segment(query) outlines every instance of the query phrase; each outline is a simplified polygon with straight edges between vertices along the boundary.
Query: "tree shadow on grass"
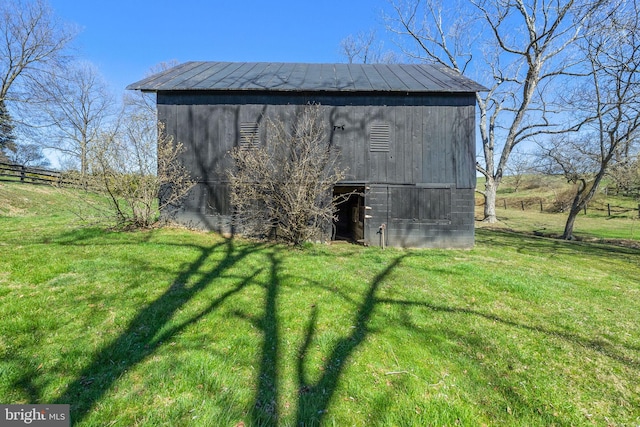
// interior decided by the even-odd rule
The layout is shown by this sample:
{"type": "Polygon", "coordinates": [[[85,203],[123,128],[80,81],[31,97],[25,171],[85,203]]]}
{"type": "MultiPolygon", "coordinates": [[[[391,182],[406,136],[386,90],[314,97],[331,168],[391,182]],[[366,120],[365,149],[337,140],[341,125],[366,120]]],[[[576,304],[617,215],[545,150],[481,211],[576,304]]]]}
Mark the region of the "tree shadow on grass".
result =
{"type": "Polygon", "coordinates": [[[155,352],[162,343],[168,340],[221,305],[227,299],[252,283],[262,270],[260,269],[245,277],[233,287],[211,302],[207,308],[194,317],[165,331],[163,330],[173,317],[176,312],[199,293],[211,285],[213,281],[246,257],[260,249],[259,245],[252,245],[237,249],[232,238],[218,244],[208,247],[192,246],[200,251],[199,256],[180,273],[166,292],[149,305],[140,311],[130,323],[125,331],[96,355],[93,360],[61,394],[53,403],[71,403],[71,418],[74,424],[80,423],[123,374],[155,352]],[[222,250],[226,253],[224,259],[210,266],[210,256],[222,250]],[[189,284],[192,277],[199,277],[195,283],[189,284]]]}
{"type": "MultiPolygon", "coordinates": [[[[527,362],[518,363],[519,357],[527,358],[531,347],[512,354],[498,346],[491,346],[484,337],[473,332],[460,330],[456,327],[450,328],[437,325],[426,329],[416,324],[409,314],[408,309],[423,309],[436,313],[443,313],[453,316],[441,324],[456,325],[457,321],[464,323],[459,316],[483,319],[489,322],[487,328],[504,327],[511,330],[510,334],[517,340],[521,331],[548,338],[562,340],[575,348],[588,349],[625,366],[634,371],[640,371],[640,359],[638,359],[638,348],[620,343],[616,345],[558,329],[520,322],[475,309],[439,304],[425,300],[412,300],[397,298],[381,298],[379,302],[391,306],[395,305],[404,309],[396,327],[405,329],[423,337],[425,345],[430,346],[433,334],[446,336],[446,340],[451,343],[451,359],[455,360],[460,356],[474,360],[474,365],[488,377],[482,381],[474,380],[473,387],[485,388],[488,383],[491,387],[481,393],[485,396],[478,401],[481,412],[483,407],[482,400],[488,398],[487,404],[495,409],[487,409],[486,415],[498,425],[505,422],[495,411],[496,401],[503,409],[514,408],[514,413],[509,412],[509,417],[515,424],[521,415],[526,421],[527,414],[532,417],[529,422],[539,425],[576,425],[570,410],[558,410],[553,397],[538,397],[534,394],[523,393],[520,386],[525,383],[535,383],[536,379],[524,378],[524,383],[517,380],[519,375],[539,375],[530,373],[526,374],[519,374],[513,369],[526,368],[527,362]],[[502,398],[490,397],[491,393],[502,398]],[[463,342],[470,347],[465,348],[463,342]]],[[[543,363],[540,367],[548,373],[552,373],[558,368],[550,365],[548,370],[543,363]]],[[[564,378],[565,372],[563,368],[561,377],[564,378]]],[[[497,336],[506,335],[498,331],[497,336]]],[[[475,320],[468,323],[475,324],[475,320]]],[[[555,387],[549,383],[550,388],[555,387]]]]}
{"type": "MultiPolygon", "coordinates": [[[[41,402],[40,388],[37,384],[37,380],[40,376],[37,368],[33,367],[29,360],[22,357],[15,357],[13,361],[14,365],[20,367],[20,371],[25,372],[20,377],[11,382],[11,389],[21,391],[23,395],[27,396],[30,403],[37,403],[41,402]]],[[[5,361],[0,359],[1,363],[5,361]]]]}
{"type": "Polygon", "coordinates": [[[330,354],[325,360],[320,378],[315,382],[310,381],[305,368],[308,351],[314,337],[317,319],[317,307],[313,307],[303,342],[299,350],[297,365],[298,387],[299,398],[295,425],[301,425],[308,426],[321,424],[327,411],[332,398],[339,384],[342,374],[350,357],[365,340],[370,332],[368,324],[371,319],[377,304],[381,302],[375,295],[385,278],[409,255],[402,255],[394,260],[372,280],[355,316],[355,323],[350,334],[336,342],[330,354]]]}
{"type": "Polygon", "coordinates": [[[268,256],[270,260],[270,278],[266,285],[265,309],[262,318],[258,319],[256,326],[263,331],[263,339],[257,389],[255,398],[251,413],[252,425],[269,426],[278,424],[278,378],[277,365],[279,357],[279,338],[277,316],[277,299],[280,281],[279,277],[280,259],[271,252],[268,256]]]}
{"type": "Polygon", "coordinates": [[[640,255],[640,249],[596,242],[574,241],[570,241],[545,237],[540,237],[518,232],[493,229],[484,229],[482,230],[477,230],[477,241],[487,244],[502,247],[511,247],[519,253],[527,254],[531,253],[536,254],[545,254],[548,256],[552,256],[564,254],[574,254],[587,257],[595,257],[604,258],[608,260],[617,260],[631,263],[636,266],[640,255]]]}
{"type": "MultiPolygon", "coordinates": [[[[377,291],[386,278],[401,262],[408,255],[404,255],[397,258],[373,279],[361,301],[355,316],[355,323],[350,334],[336,342],[321,369],[322,375],[316,382],[312,382],[307,375],[308,351],[314,339],[317,321],[317,305],[313,306],[306,328],[303,341],[299,349],[296,367],[298,399],[295,423],[290,425],[309,426],[321,424],[339,384],[341,377],[350,357],[366,339],[369,333],[368,324],[379,301],[376,296],[377,291]]],[[[278,373],[278,360],[281,352],[279,346],[281,341],[278,322],[278,296],[281,280],[280,265],[282,260],[275,254],[269,254],[271,271],[269,280],[265,285],[265,302],[263,315],[257,319],[251,319],[238,313],[240,317],[251,322],[254,326],[262,330],[263,337],[257,381],[257,388],[251,410],[250,417],[252,426],[277,426],[280,422],[280,415],[278,411],[279,392],[278,373]]]]}

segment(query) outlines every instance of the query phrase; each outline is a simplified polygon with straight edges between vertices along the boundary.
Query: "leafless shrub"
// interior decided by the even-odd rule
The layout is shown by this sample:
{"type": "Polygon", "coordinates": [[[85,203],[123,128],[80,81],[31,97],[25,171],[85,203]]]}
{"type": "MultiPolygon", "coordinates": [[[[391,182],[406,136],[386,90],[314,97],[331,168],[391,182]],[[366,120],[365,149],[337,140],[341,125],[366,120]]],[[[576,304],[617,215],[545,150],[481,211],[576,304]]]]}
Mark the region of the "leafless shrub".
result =
{"type": "Polygon", "coordinates": [[[136,117],[131,117],[126,127],[128,137],[112,136],[104,140],[95,151],[92,161],[92,170],[90,188],[107,197],[109,208],[101,214],[103,218],[121,228],[143,228],[151,226],[159,219],[161,211],[172,206],[176,206],[195,184],[178,159],[184,150],[181,143],[175,143],[172,136],[166,134],[162,123],[158,124],[157,137],[155,132],[141,132],[142,123],[138,123],[136,117]]]}
{"type": "Polygon", "coordinates": [[[317,105],[307,105],[299,112],[292,122],[286,122],[281,119],[265,119],[267,130],[266,144],[247,144],[236,148],[230,153],[236,167],[228,172],[231,188],[231,203],[235,207],[234,224],[242,234],[251,237],[275,239],[298,245],[312,239],[322,239],[330,228],[334,217],[336,200],[332,195],[332,187],[345,177],[346,171],[337,164],[337,151],[330,145],[322,119],[321,107],[317,105]]]}
{"type": "Polygon", "coordinates": [[[562,213],[567,211],[570,209],[576,190],[572,187],[563,190],[559,190],[553,189],[554,194],[554,198],[550,206],[545,210],[552,213],[562,213]]]}

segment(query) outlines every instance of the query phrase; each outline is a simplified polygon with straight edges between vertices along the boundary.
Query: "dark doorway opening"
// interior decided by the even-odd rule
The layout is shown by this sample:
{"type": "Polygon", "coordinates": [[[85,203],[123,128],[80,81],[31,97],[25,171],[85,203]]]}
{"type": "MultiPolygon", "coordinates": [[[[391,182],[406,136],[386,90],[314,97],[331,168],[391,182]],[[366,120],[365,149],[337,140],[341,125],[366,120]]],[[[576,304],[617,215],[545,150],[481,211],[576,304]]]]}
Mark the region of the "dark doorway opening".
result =
{"type": "Polygon", "coordinates": [[[337,214],[336,212],[337,219],[334,223],[334,235],[333,240],[339,240],[364,243],[364,221],[365,217],[364,186],[351,186],[345,185],[343,186],[336,186],[333,191],[334,197],[338,197],[337,214]]]}

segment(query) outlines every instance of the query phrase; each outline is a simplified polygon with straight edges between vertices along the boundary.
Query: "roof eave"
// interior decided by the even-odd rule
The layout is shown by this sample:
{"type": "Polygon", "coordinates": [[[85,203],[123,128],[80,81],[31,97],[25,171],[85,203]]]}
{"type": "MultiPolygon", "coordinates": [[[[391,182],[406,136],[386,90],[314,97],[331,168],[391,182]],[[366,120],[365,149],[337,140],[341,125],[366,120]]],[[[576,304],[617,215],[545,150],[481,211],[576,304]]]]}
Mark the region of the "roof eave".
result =
{"type": "Polygon", "coordinates": [[[246,88],[222,89],[200,88],[173,88],[169,89],[139,86],[132,84],[126,87],[127,90],[139,90],[146,93],[171,92],[190,92],[227,93],[231,92],[238,93],[312,93],[314,92],[328,94],[359,94],[364,93],[373,94],[396,95],[429,95],[445,93],[454,94],[473,94],[480,92],[489,91],[485,87],[477,90],[433,90],[413,91],[399,90],[401,91],[387,90],[366,90],[344,89],[334,90],[322,89],[318,90],[308,89],[282,89],[246,88]]]}

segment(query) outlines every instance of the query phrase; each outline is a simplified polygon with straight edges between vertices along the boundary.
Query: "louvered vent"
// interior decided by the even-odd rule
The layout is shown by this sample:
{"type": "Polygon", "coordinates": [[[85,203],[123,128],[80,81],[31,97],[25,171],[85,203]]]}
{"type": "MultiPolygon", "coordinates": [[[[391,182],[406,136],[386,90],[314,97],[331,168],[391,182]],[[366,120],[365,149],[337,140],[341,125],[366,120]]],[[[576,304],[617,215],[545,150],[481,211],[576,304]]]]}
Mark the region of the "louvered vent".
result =
{"type": "Polygon", "coordinates": [[[375,124],[371,126],[370,133],[370,152],[388,152],[390,143],[390,128],[388,124],[375,124]]]}
{"type": "Polygon", "coordinates": [[[258,147],[259,143],[259,123],[253,122],[241,122],[240,125],[240,139],[239,143],[241,149],[250,149],[258,147]]]}

